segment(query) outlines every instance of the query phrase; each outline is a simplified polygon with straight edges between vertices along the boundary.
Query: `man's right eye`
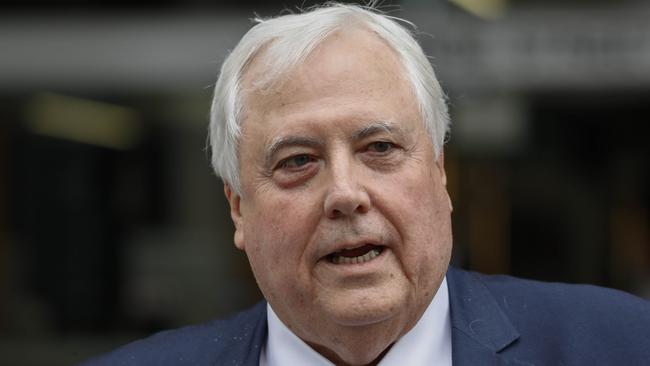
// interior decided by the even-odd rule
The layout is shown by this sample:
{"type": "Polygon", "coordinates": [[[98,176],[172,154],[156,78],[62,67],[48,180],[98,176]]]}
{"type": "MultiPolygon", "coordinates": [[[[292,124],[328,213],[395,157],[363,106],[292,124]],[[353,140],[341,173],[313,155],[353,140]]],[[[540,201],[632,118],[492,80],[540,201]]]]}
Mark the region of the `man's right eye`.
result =
{"type": "Polygon", "coordinates": [[[307,154],[298,154],[300,155],[295,155],[281,161],[278,167],[285,169],[298,169],[311,162],[316,161],[313,157],[307,154]]]}

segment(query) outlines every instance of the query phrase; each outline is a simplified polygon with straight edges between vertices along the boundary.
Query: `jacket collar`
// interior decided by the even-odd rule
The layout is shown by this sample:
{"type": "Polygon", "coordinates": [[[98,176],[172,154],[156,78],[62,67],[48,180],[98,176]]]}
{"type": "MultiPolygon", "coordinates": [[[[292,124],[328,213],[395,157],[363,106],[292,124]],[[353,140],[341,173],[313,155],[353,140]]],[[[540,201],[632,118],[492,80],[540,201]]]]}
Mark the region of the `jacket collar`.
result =
{"type": "MultiPolygon", "coordinates": [[[[486,286],[475,273],[460,270],[450,266],[447,273],[452,329],[452,360],[454,366],[494,365],[515,365],[520,363],[514,360],[509,360],[500,353],[511,345],[519,338],[519,334],[486,286]]],[[[232,356],[236,354],[245,355],[242,365],[259,366],[260,352],[266,340],[267,335],[266,302],[260,302],[250,312],[251,323],[239,340],[245,342],[234,342],[233,347],[230,351],[232,356]]]]}
{"type": "Polygon", "coordinates": [[[453,364],[458,366],[473,365],[517,364],[516,362],[505,359],[500,353],[519,338],[518,332],[504,313],[496,300],[476,274],[460,270],[450,266],[447,273],[452,327],[452,340],[453,364]]]}

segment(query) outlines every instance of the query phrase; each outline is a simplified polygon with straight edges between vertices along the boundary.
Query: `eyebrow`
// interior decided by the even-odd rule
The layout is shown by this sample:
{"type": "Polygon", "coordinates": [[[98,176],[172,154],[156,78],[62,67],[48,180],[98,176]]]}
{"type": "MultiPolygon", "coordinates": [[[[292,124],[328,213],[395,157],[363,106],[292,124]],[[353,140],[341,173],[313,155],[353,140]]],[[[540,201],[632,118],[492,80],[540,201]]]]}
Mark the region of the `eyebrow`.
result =
{"type": "Polygon", "coordinates": [[[352,140],[360,140],[376,134],[384,132],[391,133],[396,132],[400,133],[401,129],[399,127],[392,123],[384,121],[374,121],[368,125],[356,131],[352,136],[352,140]]]}

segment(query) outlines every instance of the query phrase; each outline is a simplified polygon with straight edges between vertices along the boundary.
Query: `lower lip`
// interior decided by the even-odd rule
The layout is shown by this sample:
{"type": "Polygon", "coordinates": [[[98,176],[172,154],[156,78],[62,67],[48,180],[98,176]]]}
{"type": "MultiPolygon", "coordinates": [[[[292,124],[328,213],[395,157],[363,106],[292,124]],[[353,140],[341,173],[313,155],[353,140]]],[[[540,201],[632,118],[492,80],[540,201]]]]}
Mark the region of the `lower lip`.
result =
{"type": "Polygon", "coordinates": [[[330,259],[326,257],[320,260],[327,268],[333,270],[351,274],[365,272],[369,272],[381,267],[381,265],[384,261],[387,256],[388,256],[389,248],[385,247],[384,246],[380,253],[375,257],[372,260],[361,263],[347,264],[337,264],[333,263],[330,259]]]}

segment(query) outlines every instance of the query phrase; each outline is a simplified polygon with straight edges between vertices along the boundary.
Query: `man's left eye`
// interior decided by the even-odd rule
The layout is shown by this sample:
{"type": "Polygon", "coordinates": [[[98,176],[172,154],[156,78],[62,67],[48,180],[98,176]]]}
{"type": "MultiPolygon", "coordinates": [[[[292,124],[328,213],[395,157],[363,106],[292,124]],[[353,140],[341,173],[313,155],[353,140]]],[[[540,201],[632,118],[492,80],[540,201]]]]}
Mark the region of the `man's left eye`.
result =
{"type": "Polygon", "coordinates": [[[383,141],[376,141],[378,142],[374,142],[369,145],[368,146],[368,150],[379,153],[385,153],[394,148],[396,146],[395,145],[389,142],[383,141]]]}

